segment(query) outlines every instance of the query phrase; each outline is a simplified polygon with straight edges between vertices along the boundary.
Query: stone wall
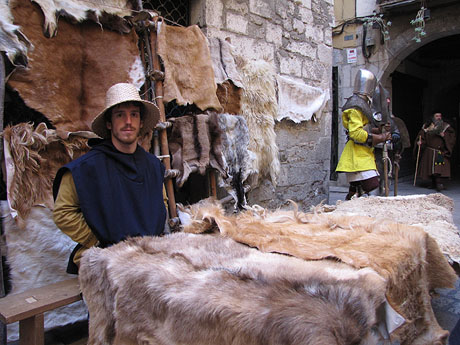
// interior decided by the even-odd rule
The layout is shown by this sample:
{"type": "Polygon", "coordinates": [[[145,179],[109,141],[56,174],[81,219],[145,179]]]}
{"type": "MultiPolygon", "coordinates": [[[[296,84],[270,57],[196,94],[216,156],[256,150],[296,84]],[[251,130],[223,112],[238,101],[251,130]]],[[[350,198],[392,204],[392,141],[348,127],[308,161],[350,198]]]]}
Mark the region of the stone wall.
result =
{"type": "MultiPolygon", "coordinates": [[[[278,74],[288,76],[324,90],[331,90],[332,50],[333,0],[227,0],[194,0],[192,4],[192,14],[191,23],[199,25],[208,37],[230,38],[235,48],[234,53],[248,59],[267,59],[273,63],[278,74]]],[[[308,121],[297,124],[287,119],[276,123],[277,143],[280,151],[281,171],[277,188],[268,181],[263,181],[260,187],[248,193],[250,203],[272,208],[280,207],[287,204],[287,199],[295,200],[303,210],[327,199],[330,168],[330,155],[331,101],[317,122],[308,121]]]]}

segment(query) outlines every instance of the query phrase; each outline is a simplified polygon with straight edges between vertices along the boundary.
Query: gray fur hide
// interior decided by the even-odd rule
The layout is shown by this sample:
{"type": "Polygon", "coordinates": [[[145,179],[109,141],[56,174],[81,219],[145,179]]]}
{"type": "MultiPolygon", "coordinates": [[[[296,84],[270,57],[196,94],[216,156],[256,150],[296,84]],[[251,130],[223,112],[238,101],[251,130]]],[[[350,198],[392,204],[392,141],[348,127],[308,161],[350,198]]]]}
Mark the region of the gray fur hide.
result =
{"type": "Polygon", "coordinates": [[[385,281],[370,268],[356,270],[347,265],[329,260],[306,261],[284,255],[263,253],[231,240],[216,236],[176,233],[163,237],[134,238],[105,249],[92,248],[85,252],[81,261],[79,278],[82,291],[90,312],[88,345],[116,344],[195,345],[276,345],[339,345],[378,344],[373,328],[376,324],[376,309],[384,303],[385,281]]]}
{"type": "Polygon", "coordinates": [[[220,186],[226,188],[227,192],[231,195],[237,203],[236,205],[240,208],[246,205],[246,199],[244,189],[245,185],[251,185],[250,180],[259,173],[254,168],[255,164],[253,163],[256,159],[255,155],[252,151],[248,150],[249,142],[249,134],[247,124],[243,116],[239,116],[227,114],[219,114],[218,119],[219,126],[222,131],[222,142],[223,154],[227,163],[227,179],[221,178],[219,182],[220,186]]]}
{"type": "MultiPolygon", "coordinates": [[[[39,206],[32,207],[28,216],[24,221],[24,228],[19,228],[17,223],[11,216],[7,201],[2,201],[1,205],[3,230],[4,230],[7,250],[6,256],[10,271],[10,281],[12,288],[9,294],[15,294],[23,292],[29,289],[36,288],[68,279],[75,276],[67,274],[66,269],[69,256],[76,244],[56,227],[52,219],[51,209],[39,206]]],[[[45,313],[45,331],[49,329],[87,319],[87,310],[83,302],[81,301],[45,313]]],[[[8,340],[13,341],[19,338],[19,326],[17,322],[8,326],[8,340]]]]}

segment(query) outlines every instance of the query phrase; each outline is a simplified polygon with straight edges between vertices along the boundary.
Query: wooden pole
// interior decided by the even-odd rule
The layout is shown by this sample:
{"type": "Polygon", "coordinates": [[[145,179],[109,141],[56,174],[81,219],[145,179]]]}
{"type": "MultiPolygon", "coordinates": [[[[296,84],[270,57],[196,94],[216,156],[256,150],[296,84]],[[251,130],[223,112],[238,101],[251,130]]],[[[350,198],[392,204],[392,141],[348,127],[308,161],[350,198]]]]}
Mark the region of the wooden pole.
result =
{"type": "Polygon", "coordinates": [[[416,162],[416,166],[413,185],[414,187],[416,183],[417,172],[418,172],[419,159],[421,147],[420,140],[421,142],[421,136],[419,136],[419,140],[417,141],[418,149],[416,162]]]}
{"type": "MultiPolygon", "coordinates": [[[[3,132],[4,112],[5,85],[5,69],[4,56],[2,52],[0,52],[0,131],[3,132]]],[[[6,295],[4,283],[3,278],[3,271],[2,258],[5,253],[2,252],[0,246],[0,298],[6,295]]],[[[8,342],[6,340],[7,334],[6,329],[6,325],[0,322],[0,344],[4,345],[8,342]]],[[[0,162],[3,162],[3,137],[0,137],[0,162]]],[[[2,229],[2,224],[0,219],[0,229],[2,229]]],[[[4,216],[1,213],[0,211],[0,216],[4,216]]],[[[1,219],[4,217],[0,217],[1,219]]],[[[3,231],[0,232],[3,233],[3,231]]]]}
{"type": "MultiPolygon", "coordinates": [[[[155,19],[152,26],[150,24],[150,48],[152,53],[153,67],[154,71],[161,71],[161,67],[157,51],[157,34],[156,30],[157,26],[157,19],[155,19]]],[[[163,82],[160,80],[155,80],[155,93],[157,100],[155,100],[160,110],[160,122],[166,122],[165,110],[163,100],[163,82]]],[[[168,199],[168,204],[171,219],[177,217],[177,213],[175,201],[173,184],[171,179],[167,179],[165,182],[168,199]]],[[[159,132],[160,140],[160,149],[162,155],[169,155],[169,150],[166,130],[162,130],[159,132]]],[[[171,169],[171,161],[169,156],[163,159],[163,163],[166,169],[167,170],[171,169]]]]}
{"type": "Polygon", "coordinates": [[[210,193],[212,197],[217,198],[217,187],[216,176],[216,172],[213,170],[215,169],[210,169],[209,172],[210,189],[210,193]]]}
{"type": "Polygon", "coordinates": [[[384,177],[384,181],[385,195],[387,198],[389,194],[388,175],[388,151],[387,144],[386,141],[383,145],[383,161],[384,177]]]}

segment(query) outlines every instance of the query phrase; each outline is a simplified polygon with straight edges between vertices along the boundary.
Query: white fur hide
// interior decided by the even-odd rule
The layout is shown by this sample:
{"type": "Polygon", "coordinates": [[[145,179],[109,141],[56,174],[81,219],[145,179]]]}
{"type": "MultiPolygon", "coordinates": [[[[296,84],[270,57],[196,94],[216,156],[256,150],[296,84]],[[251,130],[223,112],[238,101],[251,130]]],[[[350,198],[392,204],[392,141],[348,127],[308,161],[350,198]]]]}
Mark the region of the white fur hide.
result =
{"type": "Polygon", "coordinates": [[[277,115],[277,105],[274,66],[270,62],[263,60],[249,60],[242,62],[240,68],[243,84],[243,90],[241,100],[241,111],[246,120],[250,135],[249,150],[253,151],[257,156],[256,165],[253,170],[258,170],[261,177],[269,176],[274,186],[277,185],[280,168],[280,163],[278,155],[279,150],[276,141],[276,134],[274,129],[275,121],[277,115]]]}
{"type": "MultiPolygon", "coordinates": [[[[25,221],[26,229],[19,229],[11,216],[7,202],[1,201],[3,227],[7,249],[7,261],[10,267],[10,277],[12,288],[10,294],[20,293],[32,288],[36,288],[75,277],[66,273],[67,262],[70,254],[76,244],[56,227],[52,219],[52,212],[47,208],[38,206],[33,207],[28,217],[25,221]]],[[[45,313],[45,330],[59,326],[87,319],[87,309],[83,302],[79,301],[70,305],[45,313]]],[[[8,325],[7,331],[9,342],[18,339],[18,322],[8,325]]]]}
{"type": "Polygon", "coordinates": [[[298,123],[312,119],[319,119],[330,97],[328,88],[325,90],[305,84],[288,77],[277,75],[278,93],[278,115],[276,120],[280,121],[286,117],[296,123],[298,123]]]}
{"type": "Polygon", "coordinates": [[[6,56],[7,56],[11,63],[15,64],[16,56],[22,55],[26,59],[27,52],[30,47],[30,43],[25,37],[20,30],[19,26],[13,24],[14,20],[8,5],[8,0],[0,0],[0,51],[6,52],[6,56]]]}

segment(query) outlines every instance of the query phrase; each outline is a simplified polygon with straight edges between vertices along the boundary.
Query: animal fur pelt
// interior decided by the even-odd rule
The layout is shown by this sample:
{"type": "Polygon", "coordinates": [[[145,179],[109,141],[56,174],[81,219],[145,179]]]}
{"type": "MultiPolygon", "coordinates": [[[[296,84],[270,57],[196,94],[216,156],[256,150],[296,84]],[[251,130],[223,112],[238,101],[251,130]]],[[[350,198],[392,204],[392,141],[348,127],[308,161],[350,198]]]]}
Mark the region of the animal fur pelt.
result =
{"type": "MultiPolygon", "coordinates": [[[[241,113],[245,118],[249,129],[250,137],[249,150],[255,153],[257,158],[254,170],[259,171],[259,176],[264,177],[269,176],[274,186],[276,186],[280,169],[280,163],[278,155],[278,149],[274,127],[277,114],[277,105],[274,68],[272,64],[264,60],[247,60],[239,59],[238,65],[242,77],[243,85],[243,89],[241,103],[241,113]]],[[[255,183],[259,183],[256,179],[255,183]]]]}
{"type": "Polygon", "coordinates": [[[384,304],[385,281],[371,269],[354,269],[347,265],[328,260],[310,262],[283,255],[264,253],[218,236],[177,233],[163,237],[133,238],[106,249],[90,248],[82,257],[79,275],[80,286],[89,310],[89,344],[96,345],[123,344],[180,345],[266,345],[325,345],[379,344],[376,310],[384,304]]]}
{"type": "Polygon", "coordinates": [[[254,207],[237,215],[225,215],[220,205],[206,201],[191,206],[188,212],[191,218],[191,223],[183,227],[185,232],[200,233],[217,229],[221,235],[249,245],[265,252],[276,252],[290,255],[308,260],[318,260],[330,258],[346,263],[356,268],[370,267],[387,280],[387,298],[396,311],[409,320],[419,320],[404,325],[396,331],[396,337],[405,344],[444,344],[449,333],[441,329],[435,318],[431,305],[430,291],[436,288],[453,288],[457,277],[440,250],[435,240],[418,227],[362,216],[353,216],[326,214],[308,214],[297,211],[268,211],[259,207],[254,207]]]}
{"type": "Polygon", "coordinates": [[[331,211],[335,215],[345,215],[358,214],[366,216],[371,216],[377,219],[390,220],[395,222],[413,225],[423,228],[431,237],[435,239],[441,250],[450,263],[456,263],[460,264],[460,240],[459,231],[454,223],[452,213],[454,209],[454,203],[452,199],[441,193],[434,193],[436,194],[389,197],[358,198],[348,201],[340,201],[334,206],[326,205],[319,207],[324,211],[331,211]]]}
{"type": "MultiPolygon", "coordinates": [[[[19,228],[11,213],[7,201],[1,201],[1,207],[2,221],[7,250],[5,255],[10,271],[11,294],[16,294],[32,288],[37,288],[73,277],[65,272],[69,255],[76,244],[59,230],[53,222],[51,210],[47,208],[39,206],[32,207],[27,217],[24,221],[24,228],[19,228]]],[[[87,319],[87,309],[82,301],[45,313],[45,330],[87,319]]],[[[8,341],[14,341],[18,339],[18,323],[8,325],[8,341]]]]}
{"type": "Polygon", "coordinates": [[[222,112],[236,115],[241,114],[241,103],[242,89],[234,85],[231,81],[227,80],[220,84],[217,84],[217,96],[222,107],[222,112]]]}
{"type": "Polygon", "coordinates": [[[91,132],[82,132],[74,134],[64,133],[48,129],[44,123],[39,124],[35,130],[31,124],[23,123],[14,126],[5,128],[4,135],[5,162],[6,166],[8,202],[13,211],[13,218],[17,213],[19,226],[22,228],[32,206],[45,205],[48,209],[53,209],[52,188],[52,183],[56,173],[60,167],[88,151],[87,138],[95,135],[91,132]],[[62,139],[58,134],[62,135],[66,139],[62,139]]]}
{"type": "MultiPolygon", "coordinates": [[[[121,33],[125,33],[130,32],[131,28],[123,17],[132,15],[132,10],[142,10],[141,3],[137,0],[98,0],[89,2],[82,0],[34,0],[35,3],[39,5],[44,16],[43,27],[43,32],[46,37],[50,38],[57,35],[59,17],[64,17],[73,22],[82,22],[86,20],[91,20],[105,27],[121,33]]],[[[13,0],[12,3],[19,1],[24,0],[13,0]]]]}
{"type": "Polygon", "coordinates": [[[214,113],[210,114],[189,115],[169,120],[174,124],[169,138],[169,147],[172,157],[172,168],[180,171],[180,175],[176,179],[176,185],[181,188],[191,173],[195,171],[202,175],[204,175],[208,167],[214,168],[226,178],[226,164],[222,152],[222,141],[221,137],[222,133],[218,124],[218,115],[214,113]]]}
{"type": "Polygon", "coordinates": [[[277,75],[278,95],[278,102],[279,106],[278,115],[276,119],[280,122],[283,118],[287,118],[296,123],[300,123],[302,121],[307,121],[311,119],[319,119],[330,97],[328,88],[325,90],[305,84],[288,77],[277,75]]]}
{"type": "Polygon", "coordinates": [[[227,166],[227,178],[221,178],[218,185],[225,187],[227,191],[233,197],[236,202],[236,207],[240,209],[246,205],[245,187],[251,185],[251,180],[256,178],[258,172],[251,169],[255,167],[254,161],[256,158],[254,153],[248,149],[249,145],[249,135],[247,125],[243,116],[238,116],[227,114],[219,114],[218,119],[219,126],[222,131],[222,143],[223,153],[227,166]]]}
{"type": "Polygon", "coordinates": [[[18,0],[12,7],[12,13],[17,23],[34,46],[34,50],[29,52],[29,64],[27,69],[16,69],[8,81],[8,85],[18,92],[28,107],[35,109],[48,118],[57,129],[72,131],[89,130],[92,119],[104,108],[106,90],[116,82],[131,82],[139,87],[144,83],[145,75],[138,49],[138,37],[133,29],[130,34],[123,35],[107,30],[103,30],[99,25],[89,22],[73,25],[64,19],[59,21],[59,35],[51,39],[45,38],[41,31],[43,16],[38,7],[28,0],[18,0]]]}
{"type": "Polygon", "coordinates": [[[164,88],[164,101],[169,102],[175,100],[178,105],[194,104],[201,110],[213,109],[220,112],[222,108],[216,95],[217,86],[214,77],[214,73],[209,49],[206,38],[197,25],[186,27],[170,26],[162,22],[159,27],[158,42],[158,53],[161,57],[163,61],[165,71],[164,88]]]}
{"type": "Polygon", "coordinates": [[[27,52],[31,47],[30,43],[21,31],[19,26],[14,24],[14,19],[8,4],[9,4],[9,0],[0,0],[0,51],[5,52],[10,62],[14,65],[18,65],[27,66],[27,52]]]}
{"type": "Polygon", "coordinates": [[[236,65],[235,59],[232,52],[232,47],[230,43],[220,38],[215,37],[213,38],[209,38],[209,45],[210,53],[212,61],[214,73],[216,83],[221,84],[229,79],[236,87],[241,88],[243,87],[241,77],[236,65]]]}

